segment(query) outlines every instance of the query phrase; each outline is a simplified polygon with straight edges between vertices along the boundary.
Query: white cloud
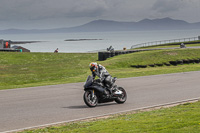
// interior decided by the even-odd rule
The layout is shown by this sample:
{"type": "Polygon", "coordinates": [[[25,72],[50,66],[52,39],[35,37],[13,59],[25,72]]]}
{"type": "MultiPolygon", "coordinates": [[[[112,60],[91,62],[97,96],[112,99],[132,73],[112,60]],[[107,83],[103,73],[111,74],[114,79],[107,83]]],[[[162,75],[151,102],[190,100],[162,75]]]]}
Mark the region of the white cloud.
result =
{"type": "Polygon", "coordinates": [[[27,19],[25,20],[32,19],[44,19],[52,17],[56,18],[59,17],[92,17],[102,15],[100,14],[106,10],[106,5],[104,0],[75,0],[77,1],[71,0],[12,0],[14,1],[1,0],[0,11],[0,18],[3,19],[27,19]]]}
{"type": "Polygon", "coordinates": [[[200,7],[200,0],[0,0],[0,29],[4,29],[8,27],[13,28],[47,28],[66,27],[80,25],[96,19],[105,19],[121,21],[138,21],[147,18],[158,18],[171,17],[177,19],[181,19],[192,22],[200,21],[200,15],[199,17],[200,7]]]}

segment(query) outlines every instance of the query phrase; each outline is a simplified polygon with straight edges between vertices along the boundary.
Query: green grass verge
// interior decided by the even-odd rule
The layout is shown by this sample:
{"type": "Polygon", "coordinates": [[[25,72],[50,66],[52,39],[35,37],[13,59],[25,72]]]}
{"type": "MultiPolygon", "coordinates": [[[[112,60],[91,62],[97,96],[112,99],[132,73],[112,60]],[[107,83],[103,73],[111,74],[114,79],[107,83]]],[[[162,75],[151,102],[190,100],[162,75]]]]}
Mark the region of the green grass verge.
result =
{"type": "Polygon", "coordinates": [[[0,53],[0,89],[5,89],[25,87],[38,86],[47,85],[76,82],[84,81],[85,76],[89,74],[88,68],[89,62],[94,61],[96,61],[97,57],[97,54],[89,54],[61,53],[56,54],[52,53],[0,53]]]}
{"type": "Polygon", "coordinates": [[[122,55],[111,58],[105,61],[101,62],[103,64],[108,68],[110,73],[111,73],[115,76],[122,78],[128,77],[143,76],[152,75],[163,74],[181,72],[192,71],[196,71],[200,70],[200,65],[198,64],[183,65],[173,66],[153,67],[141,68],[139,69],[130,67],[133,65],[144,65],[153,64],[164,63],[166,62],[179,60],[186,59],[195,59],[200,58],[200,49],[177,49],[175,50],[165,50],[151,51],[141,52],[130,54],[122,55]]]}
{"type": "Polygon", "coordinates": [[[188,103],[174,107],[144,112],[140,112],[132,114],[128,114],[115,116],[107,119],[102,119],[94,121],[86,122],[82,121],[84,122],[67,123],[66,125],[60,126],[55,126],[42,129],[32,130],[21,132],[24,133],[59,133],[139,133],[156,133],[160,132],[165,133],[199,133],[200,131],[200,117],[199,113],[200,107],[200,102],[195,102],[197,103],[188,103]]]}
{"type": "Polygon", "coordinates": [[[169,50],[147,51],[141,52],[123,55],[117,56],[110,58],[105,61],[97,61],[97,54],[91,53],[57,53],[59,54],[50,53],[0,53],[0,89],[7,89],[28,87],[59,84],[65,83],[82,82],[86,80],[85,78],[91,73],[88,67],[89,63],[96,61],[106,67],[111,75],[119,78],[134,77],[139,76],[156,75],[161,74],[183,72],[192,71],[196,71],[200,70],[200,64],[195,64],[174,66],[170,66],[156,67],[152,68],[150,67],[138,69],[136,68],[132,68],[131,65],[146,65],[154,63],[162,63],[170,61],[178,60],[183,59],[193,59],[200,58],[200,49],[178,49],[174,50],[169,50]]]}
{"type": "Polygon", "coordinates": [[[200,49],[176,49],[172,50],[160,50],[150,51],[138,52],[138,53],[122,55],[114,58],[111,58],[105,61],[105,64],[108,65],[109,68],[117,69],[118,68],[127,68],[131,66],[132,65],[144,65],[160,63],[164,63],[166,62],[179,60],[186,59],[196,59],[200,58],[200,52],[199,54],[200,49]]]}

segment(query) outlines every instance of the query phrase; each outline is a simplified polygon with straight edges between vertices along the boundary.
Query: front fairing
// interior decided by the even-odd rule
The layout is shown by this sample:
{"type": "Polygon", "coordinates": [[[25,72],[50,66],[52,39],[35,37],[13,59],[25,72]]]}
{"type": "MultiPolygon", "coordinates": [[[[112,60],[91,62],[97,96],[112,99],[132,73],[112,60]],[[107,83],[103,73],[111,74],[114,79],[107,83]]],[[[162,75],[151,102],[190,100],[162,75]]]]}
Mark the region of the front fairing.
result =
{"type": "Polygon", "coordinates": [[[102,92],[106,89],[104,88],[103,87],[103,86],[98,83],[95,83],[93,77],[92,76],[88,76],[88,77],[84,85],[84,90],[95,90],[97,92],[104,93],[102,92]]]}
{"type": "Polygon", "coordinates": [[[89,75],[84,85],[84,88],[87,88],[93,84],[93,77],[89,75]]]}

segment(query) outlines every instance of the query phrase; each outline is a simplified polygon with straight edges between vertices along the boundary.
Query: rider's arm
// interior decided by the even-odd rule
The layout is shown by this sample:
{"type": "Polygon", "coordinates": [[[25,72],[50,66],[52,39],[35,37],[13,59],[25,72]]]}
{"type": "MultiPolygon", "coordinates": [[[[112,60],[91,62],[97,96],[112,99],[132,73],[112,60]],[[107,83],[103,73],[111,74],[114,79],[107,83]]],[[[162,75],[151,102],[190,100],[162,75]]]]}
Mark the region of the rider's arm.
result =
{"type": "Polygon", "coordinates": [[[100,72],[99,77],[101,81],[102,83],[105,78],[106,72],[107,72],[105,68],[106,67],[100,66],[100,70],[99,74],[100,72]]]}
{"type": "Polygon", "coordinates": [[[100,73],[100,77],[101,83],[105,78],[105,76],[103,72],[100,73]]]}
{"type": "Polygon", "coordinates": [[[92,73],[93,81],[95,79],[96,75],[93,71],[92,73]]]}

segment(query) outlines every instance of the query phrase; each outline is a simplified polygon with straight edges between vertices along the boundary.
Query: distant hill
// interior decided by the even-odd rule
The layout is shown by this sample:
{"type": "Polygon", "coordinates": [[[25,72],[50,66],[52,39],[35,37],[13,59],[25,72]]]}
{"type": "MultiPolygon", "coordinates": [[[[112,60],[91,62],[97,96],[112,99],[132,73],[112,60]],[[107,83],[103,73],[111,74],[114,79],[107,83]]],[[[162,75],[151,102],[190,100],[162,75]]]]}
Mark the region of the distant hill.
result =
{"type": "Polygon", "coordinates": [[[14,29],[0,30],[0,34],[21,34],[26,33],[24,34],[31,33],[58,33],[77,32],[99,32],[118,31],[139,31],[143,30],[147,31],[152,30],[176,30],[195,29],[200,29],[200,22],[196,23],[189,23],[185,21],[181,20],[177,20],[169,18],[163,18],[161,19],[144,19],[140,21],[136,22],[122,22],[107,20],[98,20],[92,21],[83,25],[78,26],[74,27],[67,28],[47,29],[43,30],[35,29],[30,30],[14,29]]]}

